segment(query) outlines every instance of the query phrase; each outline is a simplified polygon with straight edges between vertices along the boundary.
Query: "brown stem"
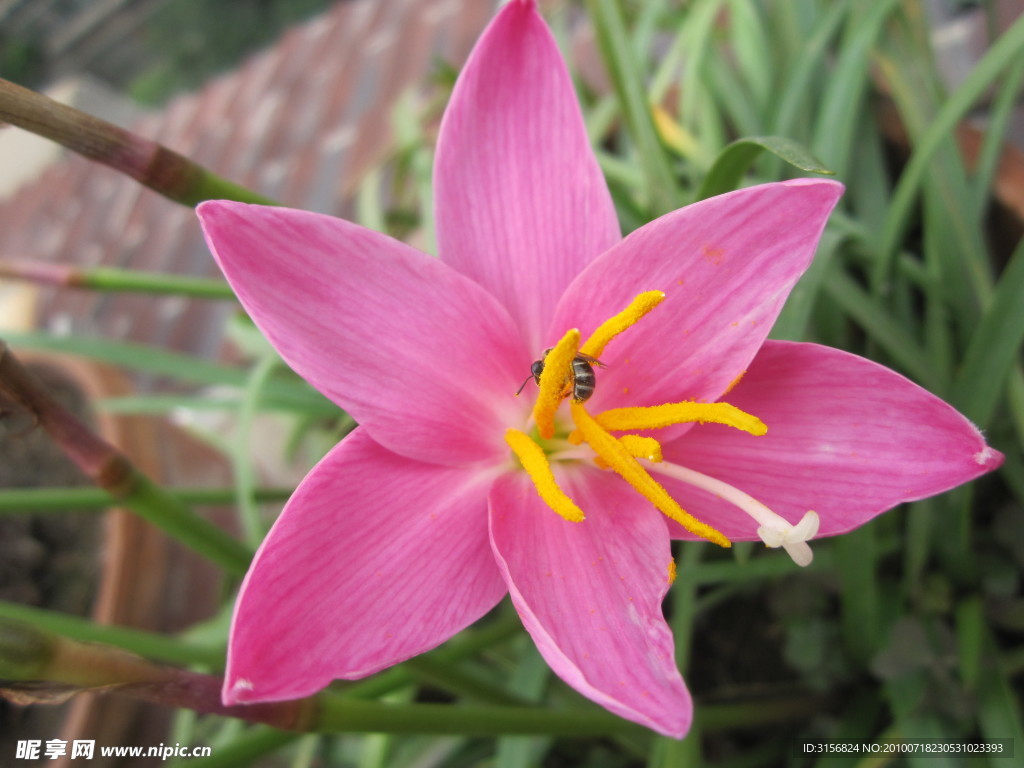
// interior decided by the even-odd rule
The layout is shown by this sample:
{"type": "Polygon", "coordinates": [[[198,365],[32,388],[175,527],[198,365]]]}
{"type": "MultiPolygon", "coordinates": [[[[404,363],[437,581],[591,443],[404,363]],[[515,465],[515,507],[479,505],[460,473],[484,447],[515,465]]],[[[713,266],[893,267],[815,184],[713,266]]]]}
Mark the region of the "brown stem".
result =
{"type": "Polygon", "coordinates": [[[213,714],[241,719],[249,722],[266,724],[280,729],[303,731],[313,729],[313,719],[314,699],[301,699],[288,701],[230,706],[226,706],[220,701],[222,678],[175,669],[173,678],[168,680],[135,683],[119,686],[111,691],[164,706],[189,709],[202,714],[213,714]]]}
{"type": "Polygon", "coordinates": [[[0,277],[26,280],[47,285],[74,286],[81,284],[81,274],[79,270],[67,265],[45,262],[22,260],[5,260],[0,262],[0,277]]]}
{"type": "Polygon", "coordinates": [[[168,493],[135,468],[126,456],[100,437],[50,395],[21,364],[0,339],[0,417],[7,410],[15,409],[29,413],[38,425],[42,426],[69,458],[98,485],[135,512],[192,548],[233,572],[241,573],[246,570],[251,554],[246,547],[203,518],[197,516],[181,501],[168,493]]]}
{"type": "Polygon", "coordinates": [[[22,622],[0,621],[0,695],[23,705],[58,702],[78,692],[116,693],[164,706],[189,709],[201,713],[228,716],[290,730],[305,730],[312,726],[317,706],[315,699],[225,707],[220,697],[221,679],[155,663],[117,648],[97,643],[88,643],[54,635],[22,622]]]}
{"type": "Polygon", "coordinates": [[[180,195],[197,181],[199,168],[183,157],[154,142],[135,135],[117,126],[60,103],[48,97],[4,80],[0,80],[0,116],[12,124],[46,137],[86,157],[117,168],[144,184],[162,192],[166,190],[172,196],[180,195]]]}
{"type": "Polygon", "coordinates": [[[11,352],[5,343],[0,340],[0,395],[16,408],[30,414],[51,436],[74,463],[100,486],[117,498],[123,498],[132,490],[129,483],[134,474],[128,460],[115,448],[103,440],[49,394],[11,352]]]}
{"type": "Polygon", "coordinates": [[[206,199],[221,198],[268,204],[274,202],[219,178],[206,169],[181,155],[155,142],[6,80],[0,79],[0,120],[48,138],[86,157],[116,169],[174,201],[193,206],[206,199]]]}

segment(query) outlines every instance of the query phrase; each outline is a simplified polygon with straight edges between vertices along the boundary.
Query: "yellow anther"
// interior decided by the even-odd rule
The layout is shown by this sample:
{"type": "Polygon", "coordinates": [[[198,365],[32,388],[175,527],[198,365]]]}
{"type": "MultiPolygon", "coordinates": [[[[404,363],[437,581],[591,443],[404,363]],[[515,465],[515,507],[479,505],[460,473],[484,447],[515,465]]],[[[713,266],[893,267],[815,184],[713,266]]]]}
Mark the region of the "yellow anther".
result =
{"type": "Polygon", "coordinates": [[[603,323],[594,331],[579,351],[594,358],[599,358],[606,346],[613,338],[633,325],[664,300],[665,294],[661,291],[648,291],[638,295],[627,308],[603,323]]]}
{"type": "Polygon", "coordinates": [[[668,581],[669,585],[673,584],[677,577],[677,566],[675,560],[671,558],[668,564],[667,571],[668,581]]]}
{"type": "Polygon", "coordinates": [[[767,434],[767,426],[758,418],[739,409],[728,403],[679,402],[647,407],[628,407],[607,410],[596,415],[595,420],[605,430],[621,431],[660,428],[675,424],[696,422],[701,423],[716,423],[730,426],[757,436],[767,434]]]}
{"type": "MultiPolygon", "coordinates": [[[[643,458],[654,463],[659,463],[663,461],[663,457],[661,444],[653,438],[631,434],[618,437],[619,442],[632,457],[643,458]]],[[[573,430],[569,441],[579,445],[583,440],[580,430],[573,430]]],[[[595,456],[594,461],[597,466],[602,469],[610,469],[610,465],[600,456],[595,456]]]]}
{"type": "Polygon", "coordinates": [[[549,439],[554,436],[554,416],[565,394],[565,389],[570,376],[572,363],[579,349],[580,333],[577,329],[570,329],[546,356],[539,384],[539,392],[533,408],[533,414],[539,434],[542,438],[549,439]]]}
{"type": "Polygon", "coordinates": [[[516,455],[533,482],[542,500],[554,511],[569,522],[580,522],[584,520],[583,511],[559,488],[543,449],[528,435],[518,430],[509,428],[505,434],[505,440],[516,455]]]}
{"type": "MultiPolygon", "coordinates": [[[[631,456],[646,459],[654,463],[661,463],[663,459],[661,444],[653,438],[631,434],[618,437],[619,442],[631,456]]],[[[580,445],[583,440],[580,430],[574,430],[570,436],[570,441],[580,445]]],[[[600,456],[596,456],[594,460],[596,465],[603,469],[607,469],[611,466],[600,456]]]]}
{"type": "Polygon", "coordinates": [[[681,508],[662,486],[651,477],[621,443],[602,428],[587,412],[581,403],[572,402],[570,406],[573,419],[583,438],[608,465],[665,515],[679,523],[693,534],[724,547],[731,547],[731,542],[721,532],[698,520],[681,508]]]}
{"type": "Polygon", "coordinates": [[[631,456],[645,459],[657,463],[663,461],[661,444],[656,439],[642,436],[629,434],[620,437],[619,441],[631,456]]]}

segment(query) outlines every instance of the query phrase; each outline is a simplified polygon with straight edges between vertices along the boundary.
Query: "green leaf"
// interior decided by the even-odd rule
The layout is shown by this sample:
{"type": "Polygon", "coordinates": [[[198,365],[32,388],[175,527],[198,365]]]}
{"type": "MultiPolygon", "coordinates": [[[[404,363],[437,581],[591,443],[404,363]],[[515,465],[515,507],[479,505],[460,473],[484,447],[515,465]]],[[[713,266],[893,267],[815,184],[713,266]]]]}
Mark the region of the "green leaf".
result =
{"type": "Polygon", "coordinates": [[[955,126],[1003,70],[1018,61],[1024,46],[1024,17],[1018,19],[986,53],[959,87],[942,106],[919,141],[895,189],[885,227],[880,236],[879,254],[873,270],[872,281],[876,290],[881,289],[887,282],[907,228],[914,219],[912,213],[917,193],[932,164],[933,156],[942,146],[955,126]]]}
{"type": "Polygon", "coordinates": [[[652,207],[656,213],[664,213],[676,207],[677,192],[667,156],[656,133],[647,93],[643,83],[639,64],[634,56],[621,10],[616,0],[589,0],[587,5],[595,27],[599,47],[606,67],[611,77],[630,134],[637,147],[649,190],[652,207]]]}
{"type": "Polygon", "coordinates": [[[898,0],[857,0],[849,6],[848,23],[843,36],[835,66],[828,79],[828,87],[816,112],[813,146],[837,172],[845,177],[855,142],[858,124],[857,115],[863,109],[869,81],[870,53],[888,17],[898,6],[898,0]]]}
{"type": "Polygon", "coordinates": [[[762,152],[767,151],[783,160],[801,171],[834,176],[834,172],[825,167],[811,152],[796,142],[784,137],[773,136],[741,138],[727,146],[717,158],[705,178],[697,194],[696,200],[701,200],[737,189],[749,168],[762,152]]]}
{"type": "Polygon", "coordinates": [[[952,387],[952,402],[979,426],[986,427],[992,419],[1009,374],[1017,360],[1024,337],[1024,274],[1024,240],[1017,248],[999,281],[992,300],[971,338],[961,367],[952,387]]]}
{"type": "Polygon", "coordinates": [[[225,662],[223,648],[201,644],[133,628],[96,624],[87,619],[58,612],[0,600],[0,618],[22,621],[45,630],[81,641],[105,643],[119,647],[150,659],[178,664],[201,664],[217,669],[225,662]]]}
{"type": "MultiPolygon", "coordinates": [[[[8,332],[3,337],[14,347],[49,350],[98,360],[127,368],[203,385],[224,385],[241,388],[247,384],[249,374],[246,370],[214,363],[203,359],[140,344],[76,336],[56,336],[39,332],[8,332]]],[[[317,411],[326,416],[336,416],[341,412],[337,407],[302,381],[294,379],[276,379],[267,383],[264,392],[265,401],[278,408],[308,412],[317,411]]]]}

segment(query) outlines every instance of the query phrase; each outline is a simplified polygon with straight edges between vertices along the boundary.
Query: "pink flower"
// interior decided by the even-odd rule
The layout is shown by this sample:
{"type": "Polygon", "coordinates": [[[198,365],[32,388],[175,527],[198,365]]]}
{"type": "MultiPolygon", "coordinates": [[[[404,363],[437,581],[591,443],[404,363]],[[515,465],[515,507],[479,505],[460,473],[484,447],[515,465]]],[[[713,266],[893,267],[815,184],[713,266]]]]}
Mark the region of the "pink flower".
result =
{"type": "Polygon", "coordinates": [[[199,208],[209,245],[251,317],[294,369],[358,420],[361,426],[327,455],[302,482],[259,551],[240,592],[233,622],[224,695],[226,703],[282,700],[312,694],[335,678],[356,679],[433,648],[489,611],[507,592],[546,661],[569,685],[611,711],[670,736],[686,734],[693,711],[660,607],[674,573],[669,539],[763,540],[809,562],[808,538],[845,532],[901,502],[939,493],[996,467],[1002,459],[962,415],[906,379],[865,359],[812,344],[765,341],[791,287],[806,268],[842,186],[830,181],[798,180],[745,189],[675,211],[621,239],[609,193],[590,148],[566,68],[533,2],[517,0],[504,8],[481,38],[457,85],[443,123],[434,170],[439,260],[346,221],[295,210],[210,201],[199,208]],[[562,397],[575,383],[568,373],[579,350],[599,359],[594,396],[583,405],[562,397]],[[538,387],[528,381],[527,398],[512,395],[547,347],[551,347],[538,387]]]}

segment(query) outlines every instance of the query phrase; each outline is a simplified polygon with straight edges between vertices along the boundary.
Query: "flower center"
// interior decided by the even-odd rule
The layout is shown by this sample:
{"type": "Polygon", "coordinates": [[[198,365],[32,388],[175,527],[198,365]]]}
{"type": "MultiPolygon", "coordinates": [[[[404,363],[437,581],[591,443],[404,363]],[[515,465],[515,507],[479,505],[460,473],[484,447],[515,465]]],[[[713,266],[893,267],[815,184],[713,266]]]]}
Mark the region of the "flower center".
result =
{"type": "Polygon", "coordinates": [[[583,522],[585,513],[559,488],[550,461],[592,460],[601,468],[613,470],[660,511],[695,535],[727,548],[732,542],[721,532],[685,511],[647,469],[705,490],[738,507],[758,523],[757,533],[768,547],[784,547],[796,563],[806,566],[812,559],[807,543],[818,531],[818,516],[809,511],[796,527],[747,494],[719,480],[663,460],[660,443],[656,439],[631,433],[637,430],[650,430],[683,423],[720,423],[760,437],[768,431],[762,420],[727,403],[678,402],[649,407],[614,408],[592,416],[583,405],[595,385],[591,377],[582,388],[574,379],[581,360],[596,363],[609,342],[644,317],[666,298],[661,291],[648,291],[637,296],[628,307],[599,326],[581,347],[579,330],[572,329],[532,367],[539,389],[532,413],[535,436],[516,429],[508,429],[504,438],[532,480],[544,503],[569,522],[583,522]],[[556,415],[563,401],[572,394],[569,410],[574,428],[556,436],[556,415]],[[611,431],[627,432],[618,438],[611,431]]]}

